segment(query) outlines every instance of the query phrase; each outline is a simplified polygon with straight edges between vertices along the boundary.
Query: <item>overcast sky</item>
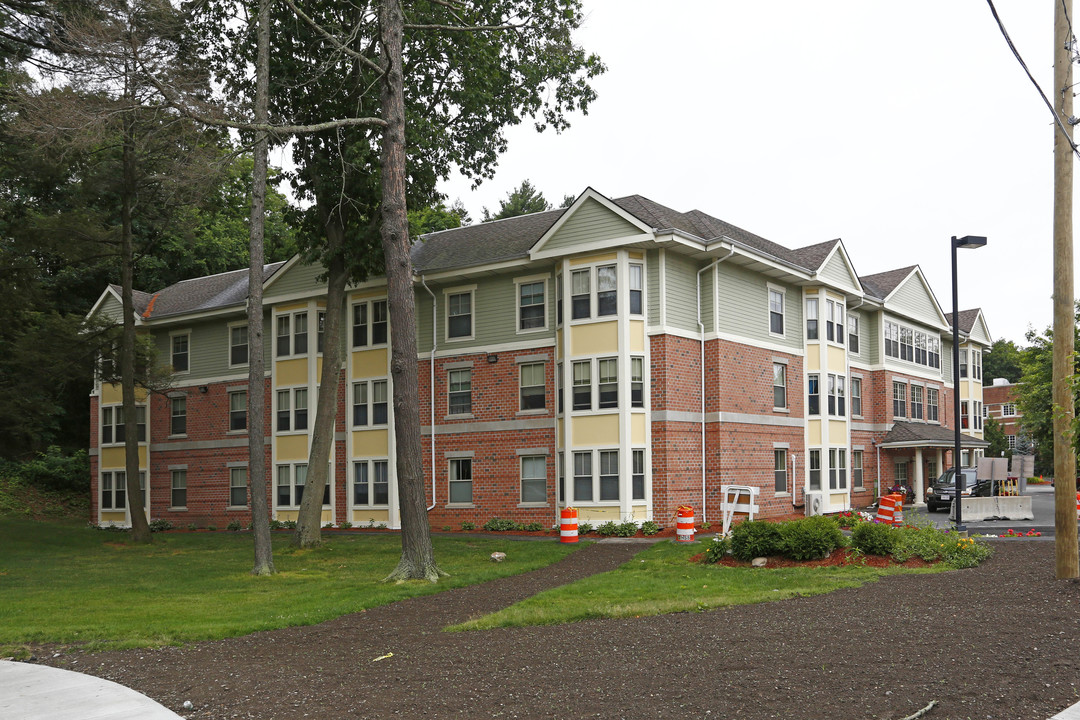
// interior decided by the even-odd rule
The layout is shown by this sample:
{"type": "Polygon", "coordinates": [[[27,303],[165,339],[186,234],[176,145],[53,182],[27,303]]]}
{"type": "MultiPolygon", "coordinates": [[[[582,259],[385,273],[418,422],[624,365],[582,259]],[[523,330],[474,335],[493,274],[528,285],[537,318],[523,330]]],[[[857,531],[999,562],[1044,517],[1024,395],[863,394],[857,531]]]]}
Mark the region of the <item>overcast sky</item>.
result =
{"type": "MultiPolygon", "coordinates": [[[[576,115],[568,132],[536,134],[529,122],[511,130],[509,151],[502,157],[496,177],[475,190],[460,176],[442,185],[450,201],[460,197],[475,221],[527,177],[553,204],[590,186],[612,198],[637,193],[680,211],[698,209],[790,248],[841,237],[860,276],[915,264],[923,268],[944,311],[951,311],[949,238],[953,235],[986,235],[986,248],[958,251],[960,308],[983,307],[992,336],[1022,343],[1029,325],[1040,331],[1052,323],[1052,117],[1006,45],[984,0],[832,0],[712,1],[583,0],[587,20],[578,37],[583,47],[600,55],[609,71],[594,83],[599,95],[588,116],[576,115]]],[[[1045,93],[1052,92],[1053,2],[995,0],[1003,22],[1045,93]]]]}

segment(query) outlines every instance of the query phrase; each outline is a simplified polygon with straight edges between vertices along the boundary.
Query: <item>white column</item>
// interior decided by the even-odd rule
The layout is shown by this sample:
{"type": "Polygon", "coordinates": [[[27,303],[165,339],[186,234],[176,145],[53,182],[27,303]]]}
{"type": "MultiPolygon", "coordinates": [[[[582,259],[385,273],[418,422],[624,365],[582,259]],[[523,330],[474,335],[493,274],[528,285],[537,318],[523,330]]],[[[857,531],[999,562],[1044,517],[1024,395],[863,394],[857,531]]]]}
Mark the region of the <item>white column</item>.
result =
{"type": "Polygon", "coordinates": [[[915,455],[914,489],[915,497],[915,505],[924,505],[925,492],[924,487],[924,472],[923,453],[922,448],[915,448],[915,455]]]}

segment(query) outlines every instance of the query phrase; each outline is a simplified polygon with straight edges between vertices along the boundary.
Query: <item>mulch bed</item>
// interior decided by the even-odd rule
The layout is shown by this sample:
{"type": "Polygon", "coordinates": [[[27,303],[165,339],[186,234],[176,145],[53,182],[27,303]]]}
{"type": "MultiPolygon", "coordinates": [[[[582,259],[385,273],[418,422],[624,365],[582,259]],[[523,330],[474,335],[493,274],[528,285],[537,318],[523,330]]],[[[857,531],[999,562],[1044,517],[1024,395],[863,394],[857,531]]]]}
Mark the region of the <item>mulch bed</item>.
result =
{"type": "MultiPolygon", "coordinates": [[[[781,556],[770,556],[766,558],[768,569],[796,567],[834,567],[855,564],[874,568],[895,567],[922,568],[932,564],[920,558],[911,558],[902,563],[898,563],[888,557],[854,554],[847,548],[836,548],[827,558],[803,561],[797,561],[781,556]]],[[[740,561],[729,555],[714,564],[729,567],[751,567],[751,562],[740,561]]],[[[690,557],[691,562],[702,562],[704,558],[704,552],[690,557]]]]}
{"type": "Polygon", "coordinates": [[[217,642],[89,655],[55,647],[42,654],[51,664],[89,672],[133,687],[192,720],[411,717],[626,718],[794,718],[899,720],[938,700],[925,719],[1044,720],[1080,700],[1080,583],[1054,579],[1054,542],[1034,540],[999,540],[993,556],[979,568],[944,573],[899,575],[826,595],[666,616],[581,622],[569,625],[459,633],[440,632],[444,626],[503,607],[542,590],[616,567],[643,549],[639,543],[597,543],[536,572],[397,603],[313,626],[270,631],[217,642]],[[182,710],[185,699],[193,703],[194,711],[182,710]]]}

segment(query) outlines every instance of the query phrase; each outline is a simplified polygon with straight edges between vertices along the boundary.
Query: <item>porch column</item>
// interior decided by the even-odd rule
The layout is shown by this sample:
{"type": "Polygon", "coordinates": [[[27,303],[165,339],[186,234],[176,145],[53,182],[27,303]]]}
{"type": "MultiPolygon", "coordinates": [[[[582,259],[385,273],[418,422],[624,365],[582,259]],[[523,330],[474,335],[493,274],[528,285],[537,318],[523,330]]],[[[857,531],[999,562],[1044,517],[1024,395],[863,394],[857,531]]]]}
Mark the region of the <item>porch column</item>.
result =
{"type": "MultiPolygon", "coordinates": [[[[943,451],[940,447],[936,451],[936,462],[935,469],[939,474],[939,476],[944,472],[945,468],[943,464],[944,459],[943,455],[943,451]]],[[[936,480],[936,478],[932,478],[932,480],[936,480]]]]}
{"type": "Polygon", "coordinates": [[[914,505],[925,505],[923,452],[921,447],[916,447],[915,452],[914,491],[915,498],[914,505]]]}

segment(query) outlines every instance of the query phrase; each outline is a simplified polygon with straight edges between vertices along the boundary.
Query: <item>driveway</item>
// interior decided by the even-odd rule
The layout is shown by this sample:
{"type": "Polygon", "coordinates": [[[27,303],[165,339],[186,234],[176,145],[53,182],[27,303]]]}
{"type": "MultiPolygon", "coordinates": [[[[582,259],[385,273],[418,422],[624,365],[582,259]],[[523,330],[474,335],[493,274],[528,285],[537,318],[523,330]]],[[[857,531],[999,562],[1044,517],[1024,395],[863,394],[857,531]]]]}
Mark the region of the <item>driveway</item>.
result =
{"type": "MultiPolygon", "coordinates": [[[[998,535],[1012,529],[1018,532],[1027,532],[1030,528],[1042,533],[1042,537],[1053,536],[1055,531],[1054,509],[1055,489],[1049,485],[1028,485],[1024,495],[1031,497],[1034,520],[990,520],[965,523],[970,533],[998,535]]],[[[923,504],[914,508],[905,505],[905,512],[914,512],[923,518],[927,518],[937,526],[943,528],[951,527],[953,523],[949,519],[949,511],[929,512],[923,504]]]]}

